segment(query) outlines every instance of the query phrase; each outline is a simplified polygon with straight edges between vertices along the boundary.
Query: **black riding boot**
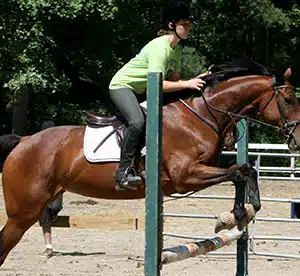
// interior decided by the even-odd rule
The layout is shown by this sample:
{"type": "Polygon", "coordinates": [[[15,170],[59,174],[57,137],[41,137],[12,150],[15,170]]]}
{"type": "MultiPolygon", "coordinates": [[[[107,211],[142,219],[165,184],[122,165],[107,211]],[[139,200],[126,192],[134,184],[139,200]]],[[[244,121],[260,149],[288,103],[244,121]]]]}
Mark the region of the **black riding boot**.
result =
{"type": "Polygon", "coordinates": [[[127,130],[124,138],[119,166],[116,175],[116,190],[121,190],[119,189],[126,188],[131,190],[135,190],[138,188],[141,181],[141,177],[137,176],[135,171],[131,164],[136,152],[139,147],[141,132],[134,128],[135,127],[130,126],[127,130]]]}

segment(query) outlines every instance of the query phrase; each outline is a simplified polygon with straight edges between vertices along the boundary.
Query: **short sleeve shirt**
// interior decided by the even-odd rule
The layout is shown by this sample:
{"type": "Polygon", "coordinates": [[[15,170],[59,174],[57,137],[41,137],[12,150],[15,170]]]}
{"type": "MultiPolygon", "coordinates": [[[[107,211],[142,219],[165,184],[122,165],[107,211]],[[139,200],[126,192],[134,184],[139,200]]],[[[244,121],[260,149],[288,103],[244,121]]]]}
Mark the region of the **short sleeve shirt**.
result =
{"type": "Polygon", "coordinates": [[[126,64],[115,74],[110,83],[109,89],[130,88],[137,93],[141,94],[145,92],[147,85],[147,78],[148,72],[162,72],[164,79],[168,79],[168,78],[172,72],[180,72],[181,64],[181,49],[178,44],[172,49],[168,40],[168,36],[162,36],[152,40],[148,44],[144,46],[140,53],[133,58],[126,64]]]}

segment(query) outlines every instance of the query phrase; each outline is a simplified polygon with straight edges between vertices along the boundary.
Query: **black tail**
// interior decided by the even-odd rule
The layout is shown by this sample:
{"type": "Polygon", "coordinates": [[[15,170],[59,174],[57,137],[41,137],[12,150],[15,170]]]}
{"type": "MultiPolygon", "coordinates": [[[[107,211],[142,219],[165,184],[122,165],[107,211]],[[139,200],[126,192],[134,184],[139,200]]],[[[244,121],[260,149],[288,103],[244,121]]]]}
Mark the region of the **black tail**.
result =
{"type": "Polygon", "coordinates": [[[21,140],[21,137],[17,135],[2,135],[4,136],[0,136],[0,169],[2,172],[2,167],[7,157],[14,148],[18,145],[21,140]]]}

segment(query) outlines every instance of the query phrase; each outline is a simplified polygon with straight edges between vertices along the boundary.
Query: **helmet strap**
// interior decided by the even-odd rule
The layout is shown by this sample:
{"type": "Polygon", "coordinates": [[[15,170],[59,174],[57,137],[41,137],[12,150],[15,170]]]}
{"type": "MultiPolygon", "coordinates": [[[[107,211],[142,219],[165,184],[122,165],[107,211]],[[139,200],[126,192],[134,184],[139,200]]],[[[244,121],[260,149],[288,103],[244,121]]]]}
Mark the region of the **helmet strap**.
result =
{"type": "Polygon", "coordinates": [[[173,31],[177,37],[181,40],[183,40],[178,34],[176,30],[176,23],[175,22],[171,22],[173,30],[172,28],[171,31],[173,31]]]}

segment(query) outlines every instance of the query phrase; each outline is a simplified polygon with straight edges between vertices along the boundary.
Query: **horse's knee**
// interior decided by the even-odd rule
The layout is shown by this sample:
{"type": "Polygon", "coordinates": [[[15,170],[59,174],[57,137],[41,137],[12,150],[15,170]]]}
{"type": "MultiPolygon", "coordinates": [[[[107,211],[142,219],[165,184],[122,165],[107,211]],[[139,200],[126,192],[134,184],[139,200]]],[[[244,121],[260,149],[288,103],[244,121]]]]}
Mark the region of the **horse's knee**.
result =
{"type": "Polygon", "coordinates": [[[245,183],[245,177],[244,173],[240,170],[236,170],[236,171],[231,172],[231,178],[235,185],[243,183],[245,183]]]}

